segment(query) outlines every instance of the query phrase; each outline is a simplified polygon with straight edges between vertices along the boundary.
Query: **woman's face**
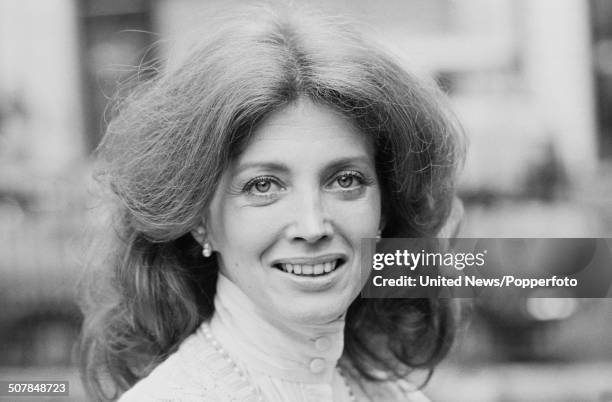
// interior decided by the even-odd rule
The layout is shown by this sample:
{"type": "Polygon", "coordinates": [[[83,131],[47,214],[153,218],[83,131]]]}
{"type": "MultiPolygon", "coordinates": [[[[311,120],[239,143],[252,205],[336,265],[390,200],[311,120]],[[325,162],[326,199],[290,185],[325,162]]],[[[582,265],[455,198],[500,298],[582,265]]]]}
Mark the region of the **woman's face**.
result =
{"type": "Polygon", "coordinates": [[[381,196],[376,174],[372,144],[352,124],[330,109],[305,101],[300,101],[273,114],[259,126],[247,148],[224,174],[208,211],[207,232],[208,240],[219,255],[220,271],[231,280],[263,311],[283,320],[304,323],[324,323],[336,319],[345,312],[360,291],[368,274],[361,269],[360,246],[361,238],[374,238],[379,230],[381,215],[381,196]]]}

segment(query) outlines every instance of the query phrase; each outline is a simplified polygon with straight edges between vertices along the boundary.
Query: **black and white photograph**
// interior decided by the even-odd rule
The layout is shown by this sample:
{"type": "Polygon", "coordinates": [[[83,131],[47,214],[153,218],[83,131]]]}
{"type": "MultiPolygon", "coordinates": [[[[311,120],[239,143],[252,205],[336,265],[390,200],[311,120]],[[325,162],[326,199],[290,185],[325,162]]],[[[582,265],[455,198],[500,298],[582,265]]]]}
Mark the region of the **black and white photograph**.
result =
{"type": "Polygon", "coordinates": [[[603,0],[0,0],[0,401],[363,402],[612,402],[612,1],[603,0]]]}

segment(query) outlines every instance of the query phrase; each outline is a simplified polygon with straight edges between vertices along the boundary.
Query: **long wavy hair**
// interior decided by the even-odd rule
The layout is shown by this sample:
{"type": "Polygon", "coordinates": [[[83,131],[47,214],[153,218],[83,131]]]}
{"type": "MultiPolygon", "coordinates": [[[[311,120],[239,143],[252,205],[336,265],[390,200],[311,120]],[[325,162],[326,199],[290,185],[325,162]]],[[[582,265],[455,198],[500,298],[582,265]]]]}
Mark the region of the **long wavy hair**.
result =
{"type": "MultiPolygon", "coordinates": [[[[98,150],[98,176],[101,184],[112,191],[113,232],[104,234],[110,245],[97,253],[98,269],[84,300],[85,321],[82,338],[82,371],[88,391],[98,400],[112,400],[150,372],[204,321],[212,316],[218,268],[215,258],[203,259],[200,246],[189,233],[197,226],[225,169],[247,144],[258,124],[270,114],[301,98],[332,108],[352,120],[364,134],[373,138],[377,173],[381,184],[383,216],[386,222],[382,237],[435,237],[449,215],[455,188],[456,171],[464,153],[460,130],[436,86],[409,73],[375,45],[368,43],[348,23],[293,9],[264,6],[251,9],[223,23],[216,33],[201,38],[182,57],[140,85],[121,101],[98,150]]],[[[440,299],[355,299],[346,315],[344,363],[360,377],[371,381],[401,378],[417,367],[431,370],[449,349],[455,328],[451,302],[440,299]]]]}

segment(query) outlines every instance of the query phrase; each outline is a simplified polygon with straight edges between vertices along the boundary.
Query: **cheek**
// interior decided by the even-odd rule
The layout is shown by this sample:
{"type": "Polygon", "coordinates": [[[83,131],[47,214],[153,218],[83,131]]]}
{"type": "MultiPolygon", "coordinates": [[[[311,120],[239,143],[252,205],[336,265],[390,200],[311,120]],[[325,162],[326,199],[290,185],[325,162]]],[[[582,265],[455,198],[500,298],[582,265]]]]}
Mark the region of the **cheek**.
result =
{"type": "Polygon", "coordinates": [[[372,191],[370,195],[358,202],[336,204],[330,214],[343,232],[350,237],[353,242],[361,242],[361,238],[372,238],[376,235],[380,225],[380,196],[378,191],[372,191]]]}
{"type": "Polygon", "coordinates": [[[222,236],[218,237],[220,252],[234,258],[240,256],[252,258],[261,254],[275,239],[280,229],[278,224],[279,220],[272,208],[250,208],[225,206],[221,215],[222,217],[218,222],[218,227],[223,228],[222,236]]]}

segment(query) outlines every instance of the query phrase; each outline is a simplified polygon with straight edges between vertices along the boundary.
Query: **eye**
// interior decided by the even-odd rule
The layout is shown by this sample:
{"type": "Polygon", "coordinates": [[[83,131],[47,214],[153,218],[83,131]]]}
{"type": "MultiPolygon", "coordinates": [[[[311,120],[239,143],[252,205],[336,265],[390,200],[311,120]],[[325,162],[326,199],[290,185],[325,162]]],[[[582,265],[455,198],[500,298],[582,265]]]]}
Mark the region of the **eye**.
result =
{"type": "Polygon", "coordinates": [[[258,192],[263,193],[268,192],[271,187],[271,182],[268,180],[261,180],[257,182],[256,182],[254,186],[254,187],[258,192]]]}
{"type": "Polygon", "coordinates": [[[343,191],[355,189],[360,187],[364,184],[365,180],[362,174],[358,172],[354,171],[343,171],[334,178],[330,186],[331,188],[336,187],[340,190],[343,191]]]}
{"type": "Polygon", "coordinates": [[[250,195],[261,196],[266,196],[281,192],[284,188],[276,178],[271,176],[262,176],[254,178],[247,182],[242,191],[250,195]]]}
{"type": "Polygon", "coordinates": [[[355,180],[354,176],[348,175],[349,174],[344,174],[339,177],[336,180],[340,187],[344,188],[348,188],[352,185],[354,180],[355,180]]]}

